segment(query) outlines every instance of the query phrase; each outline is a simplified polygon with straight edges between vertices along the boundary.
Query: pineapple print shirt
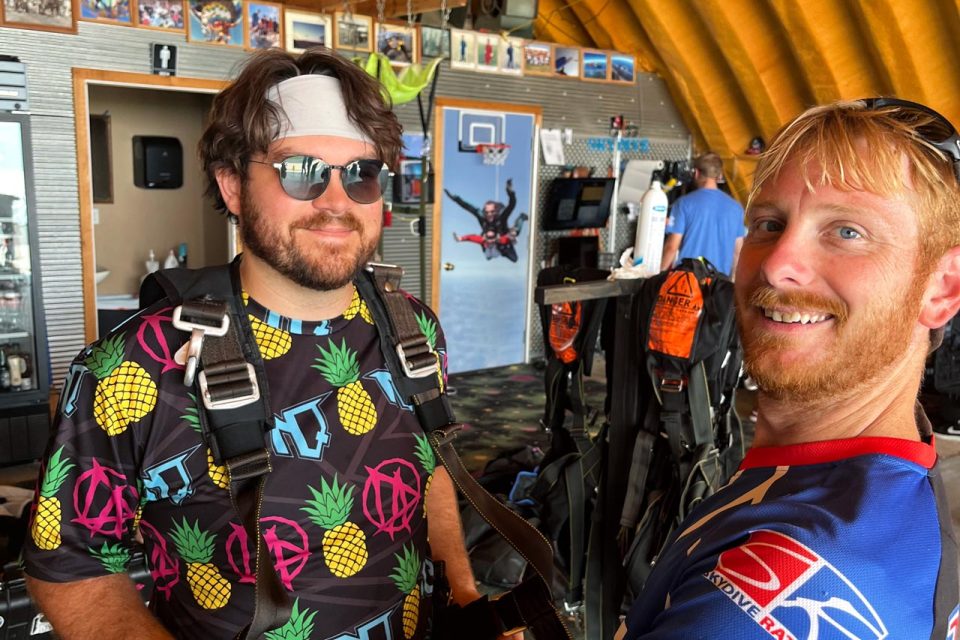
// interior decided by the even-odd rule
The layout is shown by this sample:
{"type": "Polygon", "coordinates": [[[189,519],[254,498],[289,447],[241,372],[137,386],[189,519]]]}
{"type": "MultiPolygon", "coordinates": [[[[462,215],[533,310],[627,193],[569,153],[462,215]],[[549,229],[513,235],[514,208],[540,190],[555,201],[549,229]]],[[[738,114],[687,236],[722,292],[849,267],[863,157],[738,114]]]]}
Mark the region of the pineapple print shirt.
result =
{"type": "MultiPolygon", "coordinates": [[[[271,639],[422,638],[430,610],[431,576],[424,502],[436,464],[413,410],[402,403],[380,353],[379,339],[365,304],[356,296],[342,317],[318,323],[282,317],[246,299],[248,313],[267,371],[275,428],[267,435],[274,468],[265,487],[261,529],[278,575],[297,605],[287,626],[266,636],[271,639]]],[[[186,334],[171,326],[172,305],[162,302],[138,314],[82,353],[72,364],[61,397],[56,426],[35,497],[25,560],[27,573],[44,581],[67,582],[126,570],[140,536],[154,585],[149,607],[177,638],[231,638],[252,618],[254,551],[230,502],[224,468],[216,466],[199,431],[197,399],[182,382],[186,334]]],[[[434,315],[420,302],[410,298],[422,328],[444,359],[444,343],[434,315]]]]}

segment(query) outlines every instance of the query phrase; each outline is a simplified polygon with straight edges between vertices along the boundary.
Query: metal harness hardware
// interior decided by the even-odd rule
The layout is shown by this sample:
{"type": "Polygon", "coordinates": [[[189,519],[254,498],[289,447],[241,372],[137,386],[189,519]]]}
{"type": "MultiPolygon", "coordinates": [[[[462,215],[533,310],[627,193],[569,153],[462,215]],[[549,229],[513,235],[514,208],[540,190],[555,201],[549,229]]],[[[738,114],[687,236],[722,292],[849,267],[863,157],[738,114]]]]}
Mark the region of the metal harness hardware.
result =
{"type": "Polygon", "coordinates": [[[252,364],[245,362],[232,361],[223,363],[215,367],[208,368],[200,372],[198,378],[203,404],[208,410],[231,409],[241,407],[260,400],[260,391],[257,380],[256,372],[252,364]]]}
{"type": "Polygon", "coordinates": [[[229,327],[229,317],[227,313],[225,304],[204,303],[189,307],[187,311],[187,319],[183,318],[184,312],[184,305],[179,305],[174,309],[172,322],[175,328],[191,333],[188,350],[184,378],[184,384],[191,387],[197,374],[204,336],[208,334],[213,336],[220,337],[226,335],[229,327]],[[219,318],[216,317],[216,308],[220,309],[219,318]]]}
{"type": "Polygon", "coordinates": [[[402,343],[396,345],[396,352],[403,370],[408,377],[415,378],[423,378],[436,374],[439,366],[439,360],[437,355],[425,338],[404,346],[402,343]],[[406,355],[409,349],[410,355],[406,355]]]}

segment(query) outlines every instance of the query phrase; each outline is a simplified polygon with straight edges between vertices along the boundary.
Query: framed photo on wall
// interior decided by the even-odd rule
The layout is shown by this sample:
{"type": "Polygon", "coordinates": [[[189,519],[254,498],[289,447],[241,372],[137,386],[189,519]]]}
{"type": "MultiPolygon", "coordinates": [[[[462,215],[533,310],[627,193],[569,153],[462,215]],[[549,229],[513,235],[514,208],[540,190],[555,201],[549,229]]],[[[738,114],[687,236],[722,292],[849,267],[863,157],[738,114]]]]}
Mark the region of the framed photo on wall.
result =
{"type": "Polygon", "coordinates": [[[450,34],[450,41],[451,55],[450,62],[451,68],[468,69],[474,69],[476,66],[476,41],[474,32],[455,29],[451,29],[450,34]]]}
{"type": "Polygon", "coordinates": [[[376,23],[376,51],[386,56],[390,61],[392,65],[401,66],[407,66],[419,61],[419,45],[417,27],[390,23],[376,23]]]}
{"type": "Polygon", "coordinates": [[[554,49],[554,76],[573,78],[579,77],[580,71],[580,49],[576,47],[556,46],[554,49]]]}
{"type": "Polygon", "coordinates": [[[419,204],[422,192],[426,203],[433,203],[433,195],[429,177],[433,174],[428,172],[428,179],[425,183],[422,174],[422,162],[420,157],[413,157],[400,160],[399,172],[394,176],[394,201],[399,204],[419,204]]]}
{"type": "Polygon", "coordinates": [[[251,49],[266,49],[283,46],[282,32],[283,33],[282,7],[279,3],[249,0],[245,6],[245,45],[251,49]]]}
{"type": "Polygon", "coordinates": [[[172,31],[185,31],[184,12],[184,0],[137,0],[137,26],[145,28],[172,31]]]}
{"type": "Polygon", "coordinates": [[[524,42],[521,38],[509,37],[499,37],[499,69],[501,73],[511,75],[523,75],[523,58],[524,42]]]}
{"type": "Polygon", "coordinates": [[[636,67],[635,56],[621,53],[612,53],[610,56],[610,63],[611,81],[622,83],[636,83],[636,67]]]}
{"type": "Polygon", "coordinates": [[[79,10],[77,0],[45,0],[41,2],[26,2],[22,0],[3,0],[3,26],[68,33],[77,33],[76,18],[79,10]]]}
{"type": "Polygon", "coordinates": [[[478,33],[476,36],[476,48],[477,52],[476,67],[477,71],[497,71],[499,66],[499,35],[493,34],[478,33]]]}
{"type": "Polygon", "coordinates": [[[194,42],[213,45],[242,47],[244,43],[244,13],[242,0],[189,0],[189,13],[187,38],[189,42],[194,42]]]}
{"type": "Polygon", "coordinates": [[[527,42],[523,48],[523,71],[524,75],[529,75],[552,76],[554,72],[553,65],[553,45],[547,43],[535,42],[527,42]]]}
{"type": "Polygon", "coordinates": [[[421,59],[431,58],[446,57],[450,57],[450,46],[449,31],[440,28],[425,26],[421,26],[420,30],[421,42],[421,59]]]}
{"type": "Polygon", "coordinates": [[[79,17],[81,20],[131,26],[132,24],[131,0],[114,0],[108,3],[97,0],[80,0],[80,13],[79,17]]]}
{"type": "Polygon", "coordinates": [[[581,73],[583,80],[592,81],[606,82],[609,78],[609,61],[608,54],[602,51],[588,50],[582,50],[582,64],[581,73]]]}
{"type": "Polygon", "coordinates": [[[372,42],[373,22],[372,18],[363,15],[335,12],[335,37],[334,48],[358,51],[372,51],[372,42]]]}
{"type": "Polygon", "coordinates": [[[319,46],[333,47],[333,20],[329,14],[322,14],[284,8],[284,48],[290,53],[300,53],[312,47],[319,46]]]}

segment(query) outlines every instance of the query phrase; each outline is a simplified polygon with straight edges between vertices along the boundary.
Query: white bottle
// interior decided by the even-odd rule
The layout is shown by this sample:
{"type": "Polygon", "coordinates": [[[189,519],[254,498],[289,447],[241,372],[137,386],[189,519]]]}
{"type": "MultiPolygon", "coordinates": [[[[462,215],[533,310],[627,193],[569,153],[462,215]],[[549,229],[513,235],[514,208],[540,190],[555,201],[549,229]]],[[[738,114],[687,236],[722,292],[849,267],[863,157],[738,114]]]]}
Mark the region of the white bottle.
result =
{"type": "Polygon", "coordinates": [[[641,198],[640,209],[634,246],[634,265],[642,268],[646,276],[653,276],[660,272],[668,205],[668,197],[662,189],[660,181],[654,179],[649,188],[641,198]]]}
{"type": "Polygon", "coordinates": [[[176,268],[179,266],[179,263],[173,249],[171,249],[163,264],[163,269],[176,268]]]}
{"type": "Polygon", "coordinates": [[[148,260],[144,263],[147,274],[153,273],[159,269],[159,262],[155,259],[155,255],[152,249],[149,252],[148,260]]]}

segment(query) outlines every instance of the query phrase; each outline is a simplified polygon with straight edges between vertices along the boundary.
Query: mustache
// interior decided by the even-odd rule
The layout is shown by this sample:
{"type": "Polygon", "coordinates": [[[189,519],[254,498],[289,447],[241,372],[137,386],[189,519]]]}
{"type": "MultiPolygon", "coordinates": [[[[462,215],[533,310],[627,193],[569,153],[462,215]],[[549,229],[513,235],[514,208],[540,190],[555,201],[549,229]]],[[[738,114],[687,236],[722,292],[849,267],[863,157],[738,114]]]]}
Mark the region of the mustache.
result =
{"type": "Polygon", "coordinates": [[[352,213],[348,212],[336,215],[330,213],[325,211],[320,211],[312,215],[297,222],[293,228],[314,229],[323,227],[333,224],[339,227],[353,231],[362,232],[363,226],[359,219],[352,213]]]}
{"type": "Polygon", "coordinates": [[[839,301],[809,292],[803,291],[795,291],[781,292],[771,287],[761,285],[750,293],[747,301],[752,306],[768,308],[787,307],[808,312],[829,314],[833,316],[839,324],[843,324],[848,319],[848,310],[846,305],[839,301]]]}

